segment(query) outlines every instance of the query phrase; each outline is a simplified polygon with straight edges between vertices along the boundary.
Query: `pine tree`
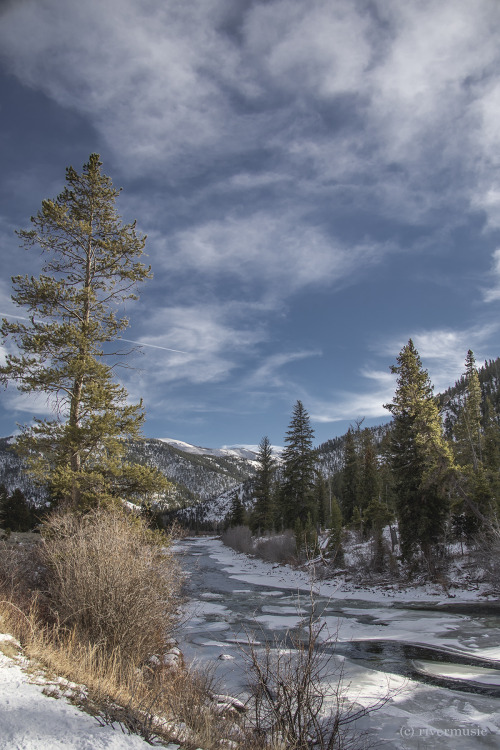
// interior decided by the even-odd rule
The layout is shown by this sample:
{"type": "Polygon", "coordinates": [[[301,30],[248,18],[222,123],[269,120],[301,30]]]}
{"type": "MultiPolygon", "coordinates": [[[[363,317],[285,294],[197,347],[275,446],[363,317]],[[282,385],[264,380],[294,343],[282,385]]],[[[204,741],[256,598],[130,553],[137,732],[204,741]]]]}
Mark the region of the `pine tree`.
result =
{"type": "Polygon", "coordinates": [[[233,527],[237,526],[241,526],[245,524],[245,509],[243,503],[241,499],[238,491],[236,490],[232,496],[229,514],[228,522],[229,526],[233,527]]]}
{"type": "Polygon", "coordinates": [[[465,390],[457,420],[454,426],[454,445],[455,453],[458,463],[462,466],[471,465],[475,471],[482,462],[483,444],[483,439],[481,423],[481,389],[473,352],[469,349],[465,363],[466,369],[464,376],[465,384],[465,390]]]}
{"type": "Polygon", "coordinates": [[[329,502],[329,492],[327,483],[321,471],[316,470],[315,474],[314,493],[314,505],[316,509],[318,524],[320,528],[324,528],[330,513],[329,502]]]}
{"type": "Polygon", "coordinates": [[[365,508],[375,499],[379,497],[380,493],[380,480],[377,453],[373,432],[368,429],[362,431],[361,440],[361,472],[359,492],[359,499],[361,508],[365,508]]]}
{"type": "Polygon", "coordinates": [[[393,402],[385,407],[392,413],[394,420],[391,438],[392,467],[395,478],[395,487],[402,553],[407,560],[420,548],[429,566],[433,565],[435,545],[443,539],[444,527],[449,509],[447,486],[453,464],[450,451],[443,437],[440,417],[433,395],[433,387],[411,338],[400,352],[396,365],[391,368],[391,372],[398,375],[397,387],[393,402]]]}
{"type": "Polygon", "coordinates": [[[466,370],[462,379],[465,385],[465,389],[459,405],[459,410],[453,429],[453,449],[459,472],[458,485],[461,498],[454,515],[454,525],[459,534],[470,540],[479,530],[482,520],[492,515],[493,493],[488,481],[483,463],[484,441],[481,407],[481,389],[473,352],[469,350],[465,361],[466,370]]]}
{"type": "Polygon", "coordinates": [[[272,530],[274,523],[274,504],[273,487],[275,464],[272,453],[272,447],[267,436],[260,441],[258,457],[259,467],[256,475],[255,482],[255,496],[256,500],[252,515],[252,529],[261,531],[272,530]]]}
{"type": "Polygon", "coordinates": [[[286,446],[282,455],[283,460],[282,483],[281,493],[284,524],[289,527],[293,527],[297,518],[306,519],[309,512],[314,522],[315,520],[314,498],[313,494],[315,473],[315,453],[312,447],[313,443],[314,432],[310,425],[310,417],[299,399],[295,404],[291,421],[285,439],[286,446]]]}
{"type": "Polygon", "coordinates": [[[32,510],[20,488],[16,488],[10,496],[2,485],[0,489],[0,522],[4,528],[16,532],[23,532],[31,530],[35,523],[35,519],[32,510]]]}
{"type": "Polygon", "coordinates": [[[354,509],[359,506],[359,492],[360,476],[359,463],[355,436],[352,428],[350,428],[345,436],[343,456],[344,456],[344,467],[342,473],[342,512],[346,523],[350,523],[353,517],[354,509]]]}
{"type": "Polygon", "coordinates": [[[35,420],[33,427],[26,427],[17,442],[17,450],[28,458],[33,473],[41,481],[50,483],[52,493],[77,506],[96,505],[130,493],[156,492],[164,490],[165,482],[159,472],[126,464],[124,438],[137,438],[144,419],[142,405],[128,405],[126,390],[112,380],[112,366],[121,354],[113,344],[128,325],[127,319],[117,317],[116,312],[125,300],[135,298],[136,285],[151,277],[150,269],[140,262],[146,238],[137,236],[135,224],[122,224],[114,204],[119,192],[102,172],[99,156],[93,153],[80,175],[70,166],[66,171],[66,187],[55,200],[43,200],[41,209],[31,220],[33,228],[17,232],[26,249],[41,248],[43,261],[40,277],[18,276],[13,278],[13,301],[26,311],[28,322],[10,322],[3,319],[1,335],[17,345],[18,353],[8,353],[5,365],[0,368],[0,380],[5,384],[12,380],[22,393],[43,393],[52,401],[56,416],[51,420],[35,420]]]}

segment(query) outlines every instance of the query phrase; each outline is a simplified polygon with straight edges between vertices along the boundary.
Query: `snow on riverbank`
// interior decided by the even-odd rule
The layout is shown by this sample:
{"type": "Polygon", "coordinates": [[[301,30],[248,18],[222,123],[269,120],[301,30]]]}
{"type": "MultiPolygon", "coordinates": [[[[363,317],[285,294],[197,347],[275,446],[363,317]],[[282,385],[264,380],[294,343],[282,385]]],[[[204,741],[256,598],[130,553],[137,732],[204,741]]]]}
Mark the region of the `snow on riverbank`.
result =
{"type": "MultiPolygon", "coordinates": [[[[49,683],[40,676],[34,677],[26,673],[27,662],[20,658],[11,658],[0,651],[0,750],[86,750],[146,750],[150,745],[137,735],[125,735],[119,727],[100,726],[96,719],[75,707],[64,697],[57,698],[47,696],[43,691],[50,687],[49,683]]],[[[0,641],[15,643],[10,636],[0,634],[0,641]]],[[[170,750],[178,750],[178,745],[170,744],[170,750]]]]}
{"type": "MultiPolygon", "coordinates": [[[[351,600],[371,602],[380,602],[384,600],[391,600],[395,603],[400,602],[430,602],[434,604],[449,603],[451,598],[440,585],[428,583],[420,586],[413,586],[396,583],[384,586],[362,586],[339,577],[327,580],[316,580],[313,566],[308,570],[296,569],[286,565],[273,564],[235,551],[224,545],[217,537],[201,537],[189,540],[192,544],[198,542],[204,546],[211,539],[213,543],[210,553],[230,575],[232,578],[257,585],[274,586],[281,590],[285,589],[303,592],[309,592],[312,583],[315,592],[322,596],[333,599],[351,600]]],[[[454,602],[490,601],[490,597],[486,593],[486,585],[482,588],[467,589],[463,588],[454,588],[452,598],[454,602]]],[[[175,548],[182,551],[182,542],[175,548]]]]}

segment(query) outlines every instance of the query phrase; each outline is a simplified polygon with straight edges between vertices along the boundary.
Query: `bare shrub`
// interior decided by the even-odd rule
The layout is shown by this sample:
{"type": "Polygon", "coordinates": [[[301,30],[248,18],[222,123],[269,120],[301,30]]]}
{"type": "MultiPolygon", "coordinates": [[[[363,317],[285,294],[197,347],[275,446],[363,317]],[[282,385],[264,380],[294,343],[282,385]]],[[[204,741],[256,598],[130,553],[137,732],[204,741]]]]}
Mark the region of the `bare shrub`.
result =
{"type": "Polygon", "coordinates": [[[360,719],[369,713],[382,707],[391,697],[389,690],[382,698],[369,707],[361,707],[348,700],[342,665],[335,660],[334,648],[329,639],[323,640],[325,624],[315,614],[314,602],[311,597],[312,606],[311,613],[307,618],[305,638],[298,632],[288,632],[285,638],[265,645],[263,649],[256,646],[250,634],[245,652],[250,676],[252,714],[249,719],[253,727],[254,740],[248,742],[248,747],[257,747],[256,738],[263,750],[277,749],[288,750],[345,750],[349,748],[359,747],[360,736],[353,726],[360,719]]]}
{"type": "Polygon", "coordinates": [[[74,630],[81,641],[87,641],[109,652],[117,650],[137,664],[156,652],[161,652],[167,631],[174,625],[181,577],[175,562],[165,546],[167,540],[149,530],[143,521],[119,510],[97,510],[82,516],[76,516],[68,511],[56,512],[44,523],[40,548],[41,558],[46,568],[46,590],[54,616],[61,625],[74,630]]]}
{"type": "Polygon", "coordinates": [[[282,564],[295,562],[296,556],[296,543],[294,534],[290,529],[281,534],[272,535],[259,539],[255,545],[255,554],[262,559],[268,562],[282,564]]]}
{"type": "Polygon", "coordinates": [[[250,529],[246,526],[235,526],[227,529],[221,536],[222,542],[236,551],[247,554],[251,554],[254,550],[253,539],[250,529]]]}
{"type": "Polygon", "coordinates": [[[41,581],[42,573],[37,553],[37,544],[33,543],[19,544],[14,543],[10,540],[1,540],[0,545],[0,598],[15,602],[25,612],[29,611],[41,581]]]}
{"type": "Polygon", "coordinates": [[[477,579],[481,580],[490,584],[496,594],[500,591],[500,529],[495,526],[476,535],[470,553],[470,558],[472,566],[475,570],[477,579]]]}

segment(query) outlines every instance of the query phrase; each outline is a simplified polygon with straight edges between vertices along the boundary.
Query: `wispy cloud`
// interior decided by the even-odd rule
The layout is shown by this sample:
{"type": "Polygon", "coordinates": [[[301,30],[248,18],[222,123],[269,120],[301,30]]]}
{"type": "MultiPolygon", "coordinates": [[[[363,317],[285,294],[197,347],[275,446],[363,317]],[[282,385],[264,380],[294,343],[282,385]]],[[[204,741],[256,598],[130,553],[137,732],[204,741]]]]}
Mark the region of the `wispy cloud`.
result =
{"type": "Polygon", "coordinates": [[[328,236],[323,229],[288,212],[280,215],[261,211],[254,214],[241,217],[228,215],[224,219],[213,220],[180,232],[171,240],[169,249],[162,258],[157,250],[154,257],[168,270],[180,270],[192,269],[209,277],[234,276],[243,284],[252,284],[258,281],[265,293],[271,293],[278,298],[285,298],[296,290],[313,285],[330,285],[379,262],[389,253],[396,249],[392,244],[367,241],[349,246],[328,236]]]}
{"type": "Polygon", "coordinates": [[[307,350],[294,352],[273,354],[269,356],[245,377],[245,385],[251,388],[262,387],[269,389],[278,387],[281,388],[286,384],[288,389],[291,387],[290,378],[283,373],[283,369],[289,364],[307,358],[321,356],[320,350],[307,350]]]}

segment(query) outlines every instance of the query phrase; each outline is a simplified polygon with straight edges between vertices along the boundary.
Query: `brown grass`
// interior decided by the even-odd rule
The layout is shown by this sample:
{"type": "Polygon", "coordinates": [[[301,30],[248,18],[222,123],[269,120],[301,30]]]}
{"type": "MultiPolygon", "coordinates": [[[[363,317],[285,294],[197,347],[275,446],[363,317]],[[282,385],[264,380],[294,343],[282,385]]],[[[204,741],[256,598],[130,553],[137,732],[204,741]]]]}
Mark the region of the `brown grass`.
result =
{"type": "Polygon", "coordinates": [[[210,673],[190,672],[180,663],[176,670],[162,665],[162,658],[177,620],[181,574],[168,548],[170,539],[150,531],[141,520],[117,510],[107,510],[76,516],[64,511],[55,513],[45,524],[37,545],[0,546],[0,630],[13,634],[21,642],[25,656],[44,669],[47,675],[57,675],[86,688],[75,690],[75,699],[102,723],[118,723],[127,731],[138,733],[148,740],[155,737],[178,742],[187,750],[202,746],[206,750],[216,750],[238,730],[233,719],[229,720],[217,712],[212,697],[215,688],[210,673]]]}

